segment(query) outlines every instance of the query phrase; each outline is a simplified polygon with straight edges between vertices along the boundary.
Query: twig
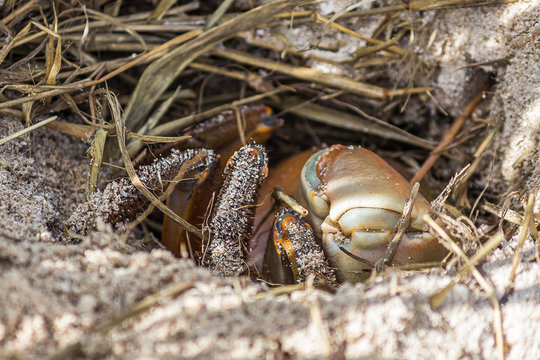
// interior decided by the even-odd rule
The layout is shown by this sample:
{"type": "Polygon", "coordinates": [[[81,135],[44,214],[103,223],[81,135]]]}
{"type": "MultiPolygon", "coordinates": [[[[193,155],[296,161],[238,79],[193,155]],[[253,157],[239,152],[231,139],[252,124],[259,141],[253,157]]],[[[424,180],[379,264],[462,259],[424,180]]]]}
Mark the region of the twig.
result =
{"type": "Polygon", "coordinates": [[[495,216],[500,218],[501,220],[505,220],[511,223],[521,226],[523,225],[523,216],[515,211],[510,209],[506,209],[503,207],[487,202],[481,206],[482,210],[495,216]]]}
{"type": "Polygon", "coordinates": [[[295,291],[305,290],[306,286],[304,282],[299,284],[287,285],[282,285],[273,289],[256,294],[254,297],[255,300],[262,299],[268,296],[276,296],[284,294],[289,294],[295,291]]]}
{"type": "Polygon", "coordinates": [[[440,267],[444,263],[440,261],[434,261],[432,262],[413,263],[409,264],[401,265],[396,265],[391,268],[402,270],[406,270],[408,271],[415,270],[421,270],[431,268],[440,267]]]}
{"type": "Polygon", "coordinates": [[[369,261],[356,255],[349,251],[344,247],[340,245],[338,246],[340,250],[350,257],[366,265],[370,268],[375,268],[375,265],[369,261]]]}
{"type": "Polygon", "coordinates": [[[434,212],[438,212],[442,211],[445,203],[453,189],[460,183],[467,172],[467,169],[471,166],[468,164],[453,176],[443,190],[437,197],[436,199],[431,202],[431,206],[434,212]]]}
{"type": "Polygon", "coordinates": [[[330,24],[329,26],[335,29],[344,33],[352,36],[356,38],[375,45],[379,45],[388,46],[387,50],[403,56],[406,55],[413,55],[405,50],[395,45],[390,45],[386,42],[381,40],[370,38],[362,35],[348,28],[334,22],[329,23],[330,20],[324,17],[318,13],[315,13],[312,17],[316,22],[326,24],[330,24]]]}
{"type": "Polygon", "coordinates": [[[213,27],[226,12],[234,0],[223,0],[219,6],[209,18],[204,28],[205,32],[206,31],[213,27]]]}
{"type": "Polygon", "coordinates": [[[242,114],[242,113],[238,107],[235,107],[234,109],[239,138],[242,145],[246,145],[245,128],[244,130],[245,124],[245,119],[242,114]]]}
{"type": "Polygon", "coordinates": [[[92,145],[89,151],[91,159],[91,165],[89,182],[88,187],[88,195],[96,191],[101,167],[103,159],[103,151],[105,147],[108,132],[104,129],[101,128],[96,131],[92,145]]]}
{"type": "Polygon", "coordinates": [[[7,136],[0,140],[0,146],[14,139],[32,131],[49,123],[56,120],[58,116],[53,116],[33,125],[26,128],[15,133],[11,135],[7,136]]]}
{"type": "Polygon", "coordinates": [[[516,274],[517,267],[521,259],[524,242],[529,232],[529,227],[533,218],[534,212],[535,194],[530,192],[525,213],[524,221],[523,221],[518,240],[518,242],[512,264],[512,266],[508,281],[508,284],[505,289],[504,294],[501,301],[505,301],[513,291],[516,274]]]}
{"type": "Polygon", "coordinates": [[[484,244],[484,248],[476,253],[470,260],[461,249],[435,221],[428,215],[424,215],[423,220],[433,228],[443,241],[442,244],[455,254],[465,263],[459,271],[456,279],[453,279],[451,283],[435,294],[430,299],[430,303],[433,309],[437,309],[443,302],[446,294],[450,291],[457,282],[462,279],[470,272],[482,288],[486,293],[494,309],[494,318],[493,322],[495,342],[497,349],[497,356],[499,360],[503,360],[505,356],[504,351],[505,348],[502,321],[502,315],[499,302],[495,296],[493,287],[482,275],[475,266],[478,262],[497,247],[504,239],[504,235],[501,231],[494,235],[484,244]]]}
{"type": "Polygon", "coordinates": [[[454,123],[441,140],[437,147],[433,150],[428,158],[421,167],[411,181],[412,183],[421,181],[437,160],[441,156],[441,152],[453,139],[469,117],[479,104],[483,98],[484,92],[488,91],[492,84],[492,80],[488,79],[486,82],[474,97],[465,107],[461,115],[454,123]]]}
{"type": "MultiPolygon", "coordinates": [[[[488,1],[466,0],[434,1],[417,0],[393,5],[358,10],[345,13],[339,16],[340,19],[346,19],[354,17],[370,16],[380,14],[394,13],[406,11],[443,10],[459,8],[463,8],[485,6],[493,6],[513,3],[520,0],[504,0],[488,1]]],[[[296,18],[310,17],[314,11],[310,10],[300,10],[302,11],[284,12],[279,14],[274,17],[288,19],[293,16],[296,18]]]]}
{"type": "Polygon", "coordinates": [[[10,14],[8,15],[0,21],[5,25],[9,25],[10,22],[15,19],[20,15],[28,13],[33,8],[40,8],[42,5],[36,0],[32,0],[12,11],[8,13],[10,14]]]}
{"type": "Polygon", "coordinates": [[[161,0],[154,9],[147,19],[147,23],[149,23],[153,20],[161,20],[166,14],[169,10],[176,2],[176,0],[161,0]]]}
{"type": "Polygon", "coordinates": [[[358,81],[339,75],[323,73],[309,68],[289,65],[262,58],[240,51],[229,49],[213,49],[212,53],[218,56],[241,63],[267,69],[271,71],[275,71],[306,81],[315,82],[325,86],[339,89],[370,98],[381,99],[386,99],[395,96],[402,96],[408,94],[421,94],[432,88],[425,87],[404,89],[388,89],[358,81]]]}
{"type": "Polygon", "coordinates": [[[395,235],[392,239],[383,257],[376,262],[375,267],[375,271],[379,273],[383,272],[385,267],[391,264],[395,256],[398,247],[404,235],[408,228],[410,223],[411,215],[414,203],[419,190],[420,184],[418,183],[414,183],[409,198],[406,203],[404,207],[402,215],[398,223],[398,229],[395,235]]]}
{"type": "Polygon", "coordinates": [[[126,170],[133,185],[154,205],[166,215],[179,224],[187,230],[202,239],[202,235],[201,231],[176,214],[170,209],[156,198],[143,184],[135,171],[134,167],[127,150],[125,140],[125,135],[126,131],[124,118],[120,113],[120,105],[118,104],[118,100],[109,93],[107,95],[111,109],[112,116],[116,126],[118,143],[119,147],[124,163],[126,170]]]}
{"type": "MultiPolygon", "coordinates": [[[[467,197],[467,187],[468,181],[477,169],[479,165],[482,158],[482,155],[489,145],[493,139],[496,133],[500,128],[500,126],[495,126],[487,135],[482,141],[475,152],[473,156],[474,160],[470,166],[466,171],[463,177],[457,185],[452,198],[457,199],[456,206],[469,208],[471,207],[467,197]]],[[[471,215],[474,208],[474,206],[471,210],[471,215]]]]}
{"type": "Polygon", "coordinates": [[[271,84],[261,76],[249,71],[245,70],[241,71],[237,71],[229,70],[225,68],[202,63],[193,62],[187,66],[189,67],[198,70],[215,74],[246,82],[250,86],[256,90],[262,92],[272,89],[271,84]]]}
{"type": "Polygon", "coordinates": [[[303,216],[307,216],[308,214],[308,210],[298,203],[295,199],[283,192],[282,188],[278,187],[277,186],[274,190],[273,194],[276,199],[288,206],[298,213],[303,216]]]}
{"type": "Polygon", "coordinates": [[[172,95],[165,99],[156,110],[139,130],[138,133],[143,135],[156,126],[163,117],[167,112],[171,106],[174,101],[176,101],[181,88],[179,85],[172,95]]]}

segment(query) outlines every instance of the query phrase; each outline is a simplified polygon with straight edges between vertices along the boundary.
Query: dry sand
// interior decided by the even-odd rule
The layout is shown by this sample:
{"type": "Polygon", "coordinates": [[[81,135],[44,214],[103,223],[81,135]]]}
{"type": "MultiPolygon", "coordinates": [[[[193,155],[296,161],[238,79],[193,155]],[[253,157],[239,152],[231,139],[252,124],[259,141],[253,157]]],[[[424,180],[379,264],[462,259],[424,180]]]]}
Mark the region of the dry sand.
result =
{"type": "MultiPolygon", "coordinates": [[[[164,250],[145,251],[123,243],[110,227],[99,223],[98,229],[78,244],[63,244],[56,241],[64,231],[63,225],[77,205],[85,201],[89,164],[85,155],[86,145],[49,129],[40,129],[0,147],[0,358],[31,359],[46,357],[73,343],[78,343],[82,357],[100,359],[231,358],[305,359],[328,358],[363,359],[496,359],[494,328],[495,313],[487,296],[472,278],[460,283],[449,292],[443,305],[435,311],[430,308],[428,297],[451,281],[453,272],[440,269],[427,272],[388,272],[369,284],[343,285],[333,294],[310,288],[281,295],[273,294],[266,285],[250,283],[247,279],[217,277],[187,261],[180,261],[164,250]],[[178,296],[162,298],[159,303],[103,332],[95,329],[147,297],[168,287],[186,283],[193,286],[178,296]]],[[[470,72],[460,67],[470,63],[509,59],[483,66],[497,72],[498,82],[491,105],[490,120],[502,121],[503,129],[496,143],[499,159],[495,164],[495,182],[504,192],[519,184],[530,191],[538,191],[539,182],[537,133],[540,127],[540,44],[539,39],[523,44],[524,40],[538,33],[539,1],[525,1],[500,7],[456,10],[437,13],[438,34],[427,57],[439,64],[440,70],[432,85],[438,85],[437,98],[445,109],[455,116],[466,100],[470,72]],[[511,166],[528,149],[532,149],[517,166],[511,166]]],[[[540,359],[540,267],[533,242],[527,239],[517,273],[514,291],[501,306],[507,359],[540,359]]],[[[507,284],[517,236],[513,236],[493,253],[479,268],[500,298],[507,284]]],[[[0,138],[24,128],[18,121],[3,117],[0,121],[0,138]]]]}

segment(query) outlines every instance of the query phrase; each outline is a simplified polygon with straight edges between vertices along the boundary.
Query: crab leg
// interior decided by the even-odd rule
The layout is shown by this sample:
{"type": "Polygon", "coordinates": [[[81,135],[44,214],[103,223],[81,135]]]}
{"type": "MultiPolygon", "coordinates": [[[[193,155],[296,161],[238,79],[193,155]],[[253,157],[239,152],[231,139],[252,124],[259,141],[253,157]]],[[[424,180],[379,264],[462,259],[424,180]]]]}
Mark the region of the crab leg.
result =
{"type": "Polygon", "coordinates": [[[224,175],[224,183],[214,203],[208,226],[204,229],[210,240],[202,261],[219,274],[225,276],[234,276],[244,273],[247,268],[247,257],[249,242],[251,235],[257,200],[257,193],[268,173],[266,150],[260,145],[246,145],[233,154],[227,163],[224,175]]]}
{"type": "MultiPolygon", "coordinates": [[[[148,207],[149,201],[133,185],[127,177],[108,184],[105,189],[91,194],[87,202],[80,205],[68,221],[67,227],[73,232],[80,234],[85,234],[94,227],[96,218],[101,217],[107,222],[116,225],[132,221],[148,207]]],[[[181,151],[173,150],[171,154],[167,157],[155,160],[152,164],[143,166],[138,169],[137,173],[142,183],[158,197],[164,194],[167,186],[185,166],[183,179],[189,178],[194,179],[204,177],[208,169],[218,162],[214,151],[205,149],[181,151]],[[193,160],[195,164],[188,164],[193,160]]]]}
{"type": "Polygon", "coordinates": [[[257,268],[261,269],[263,265],[263,260],[268,239],[272,237],[275,214],[275,208],[273,211],[273,203],[270,195],[275,187],[280,187],[284,193],[293,196],[295,194],[302,169],[305,163],[317,150],[308,150],[292,156],[279,163],[271,169],[269,176],[262,186],[259,192],[259,199],[263,199],[262,204],[257,209],[254,225],[255,232],[250,245],[251,253],[257,268]]]}
{"type": "Polygon", "coordinates": [[[293,284],[305,281],[308,274],[315,274],[331,281],[335,281],[335,276],[332,269],[328,266],[320,243],[316,241],[313,231],[310,225],[306,223],[302,216],[290,208],[285,208],[278,211],[274,223],[272,238],[270,239],[266,248],[265,259],[263,267],[263,273],[271,282],[279,284],[293,284]]]}
{"type": "MultiPolygon", "coordinates": [[[[220,165],[207,172],[203,176],[189,182],[180,183],[169,196],[167,204],[172,210],[193,225],[200,227],[212,201],[215,192],[218,192],[221,185],[221,180],[219,176],[223,171],[225,164],[232,154],[242,146],[239,140],[239,131],[235,111],[227,111],[194,127],[187,135],[193,136],[185,142],[170,145],[157,151],[160,155],[169,151],[171,146],[186,148],[199,147],[203,146],[212,148],[220,155],[220,165]]],[[[239,112],[244,124],[244,138],[263,144],[277,127],[281,126],[281,121],[272,117],[270,108],[262,105],[243,106],[239,112]]],[[[178,257],[190,257],[199,262],[202,257],[202,242],[190,235],[178,224],[165,216],[163,225],[161,242],[178,257]]]]}

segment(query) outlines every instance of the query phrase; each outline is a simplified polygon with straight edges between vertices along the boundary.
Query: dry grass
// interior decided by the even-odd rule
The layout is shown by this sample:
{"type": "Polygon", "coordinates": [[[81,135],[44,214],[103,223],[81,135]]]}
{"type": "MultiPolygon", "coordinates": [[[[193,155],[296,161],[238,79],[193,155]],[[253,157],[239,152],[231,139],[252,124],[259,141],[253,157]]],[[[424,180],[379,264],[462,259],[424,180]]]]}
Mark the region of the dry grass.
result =
{"type": "MultiPolygon", "coordinates": [[[[464,164],[464,154],[476,148],[473,165],[452,187],[456,194],[455,211],[443,206],[449,195],[437,205],[442,212],[439,223],[428,219],[435,231],[451,250],[455,259],[446,261],[459,268],[455,283],[472,273],[493,303],[496,320],[494,328],[499,357],[505,357],[499,302],[492,289],[475,267],[516,228],[501,225],[504,219],[520,226],[520,247],[529,232],[537,234],[530,200],[522,215],[517,210],[483,201],[484,192],[467,191],[469,181],[498,127],[490,123],[492,132],[478,142],[465,137],[470,127],[459,133],[465,122],[482,99],[485,88],[477,92],[454,126],[437,139],[423,138],[427,133],[413,134],[386,120],[411,101],[433,110],[432,89],[418,76],[410,76],[408,81],[394,81],[383,74],[387,65],[392,64],[403,71],[428,77],[433,68],[410,45],[412,28],[416,39],[427,38],[419,47],[429,48],[431,34],[428,26],[418,27],[412,22],[403,24],[400,14],[422,10],[438,10],[468,6],[491,6],[512,1],[483,2],[479,1],[421,0],[369,9],[347,9],[328,20],[309,5],[299,8],[300,1],[282,0],[248,10],[237,9],[227,0],[211,11],[200,1],[175,6],[175,1],[160,1],[155,8],[145,3],[140,9],[121,2],[76,2],[46,2],[31,0],[24,3],[7,0],[0,13],[2,31],[0,112],[27,123],[26,130],[0,140],[0,145],[40,126],[47,126],[93,144],[90,156],[94,165],[88,184],[89,192],[95,191],[101,163],[116,162],[121,158],[133,182],[144,194],[145,188],[139,183],[131,162],[148,143],[174,141],[190,126],[228,109],[255,102],[263,102],[281,110],[289,129],[300,129],[301,137],[322,142],[334,141],[376,143],[370,137],[400,143],[387,146],[386,151],[395,157],[412,159],[414,164],[427,159],[414,178],[419,182],[443,155],[464,164]],[[251,34],[258,30],[270,33],[277,27],[293,27],[299,24],[308,24],[319,30],[319,40],[309,48],[324,48],[323,40],[332,30],[365,41],[367,45],[353,58],[341,63],[295,48],[282,39],[272,42],[254,38],[251,34]],[[388,13],[383,26],[368,36],[347,28],[346,20],[388,13]],[[365,69],[362,79],[328,73],[308,67],[311,60],[346,69],[365,69]],[[471,199],[488,231],[480,232],[474,224],[472,209],[468,220],[453,221],[470,206],[471,199]],[[232,89],[223,92],[217,81],[206,88],[202,79],[218,79],[232,89]],[[111,92],[125,99],[125,112],[111,92]],[[470,243],[485,243],[471,253],[470,243]],[[451,143],[460,138],[466,142],[451,143]],[[296,125],[292,119],[302,119],[296,125]]],[[[179,222],[183,221],[148,191],[152,204],[179,222]]],[[[279,157],[299,149],[282,144],[291,139],[273,144],[279,157]]],[[[507,291],[511,291],[520,252],[518,247],[507,291]]],[[[444,289],[433,298],[434,308],[444,300],[444,289]]],[[[438,190],[445,185],[446,180],[431,183],[438,190]]],[[[200,237],[200,230],[183,223],[193,233],[200,237]]],[[[311,140],[301,145],[313,145],[311,140]]]]}

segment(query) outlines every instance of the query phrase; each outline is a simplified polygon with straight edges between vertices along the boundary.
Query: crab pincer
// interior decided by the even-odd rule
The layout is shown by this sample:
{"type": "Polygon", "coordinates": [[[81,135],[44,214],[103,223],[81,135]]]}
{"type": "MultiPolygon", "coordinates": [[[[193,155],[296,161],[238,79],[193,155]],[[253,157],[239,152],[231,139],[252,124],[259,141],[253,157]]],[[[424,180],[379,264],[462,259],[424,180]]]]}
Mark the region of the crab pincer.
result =
{"type": "MultiPolygon", "coordinates": [[[[357,146],[335,145],[315,153],[307,162],[302,171],[297,200],[309,210],[308,220],[314,229],[317,237],[321,240],[324,250],[332,265],[336,267],[337,280],[354,282],[364,280],[369,275],[369,271],[378,260],[383,257],[396,229],[396,225],[400,218],[410,194],[410,183],[385,161],[370,151],[357,146]]],[[[430,205],[420,193],[416,199],[412,209],[410,226],[398,247],[393,265],[401,265],[441,259],[446,251],[430,233],[422,217],[430,212],[430,205]]]]}

